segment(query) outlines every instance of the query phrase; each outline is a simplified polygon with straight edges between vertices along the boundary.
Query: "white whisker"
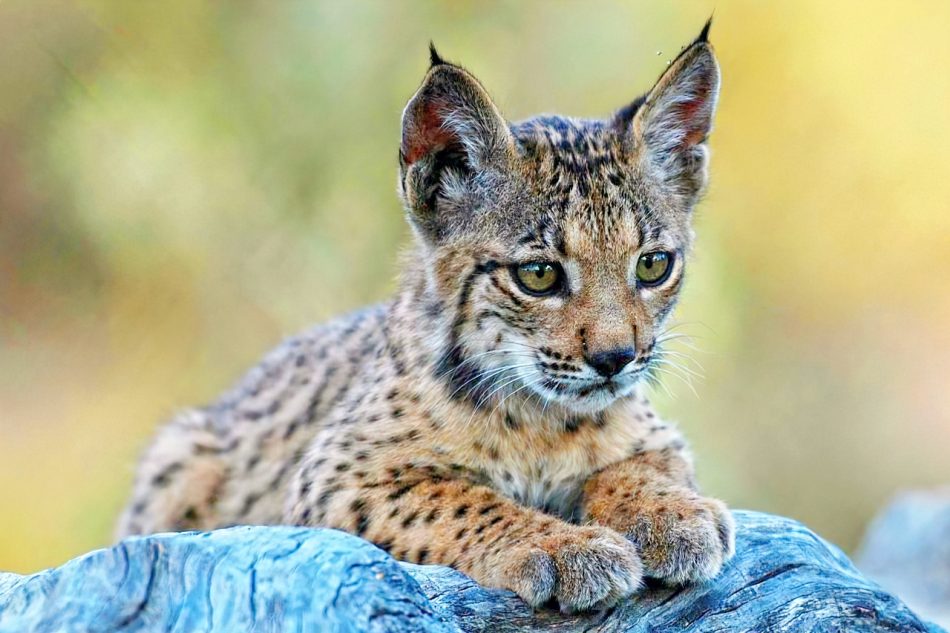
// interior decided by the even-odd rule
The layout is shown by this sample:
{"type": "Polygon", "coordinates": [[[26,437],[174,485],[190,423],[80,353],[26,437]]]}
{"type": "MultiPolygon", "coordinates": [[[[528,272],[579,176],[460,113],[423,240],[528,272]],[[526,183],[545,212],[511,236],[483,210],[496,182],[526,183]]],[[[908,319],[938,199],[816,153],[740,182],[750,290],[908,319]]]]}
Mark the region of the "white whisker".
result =
{"type": "Polygon", "coordinates": [[[700,380],[704,378],[703,374],[700,373],[687,366],[675,362],[671,359],[665,358],[661,355],[653,360],[655,362],[674,368],[700,380]]]}
{"type": "Polygon", "coordinates": [[[511,397],[524,389],[534,385],[543,380],[543,377],[540,377],[529,383],[526,383],[517,389],[516,389],[504,397],[492,410],[489,415],[489,419],[493,416],[496,410],[500,407],[511,397]]]}
{"type": "Polygon", "coordinates": [[[535,366],[534,362],[515,365],[509,365],[493,368],[486,370],[476,370],[476,375],[468,379],[456,388],[449,396],[451,398],[464,389],[472,383],[478,381],[473,390],[481,386],[481,383],[495,378],[509,371],[523,368],[535,366]]]}

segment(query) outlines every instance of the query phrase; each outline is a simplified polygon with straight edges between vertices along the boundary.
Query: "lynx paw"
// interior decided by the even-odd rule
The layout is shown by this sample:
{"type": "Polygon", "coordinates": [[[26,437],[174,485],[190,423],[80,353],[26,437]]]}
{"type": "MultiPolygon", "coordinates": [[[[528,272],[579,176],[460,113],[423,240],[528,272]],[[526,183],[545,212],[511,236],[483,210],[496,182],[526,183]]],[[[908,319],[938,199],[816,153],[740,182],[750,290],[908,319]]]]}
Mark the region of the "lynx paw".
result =
{"type": "Polygon", "coordinates": [[[638,508],[627,535],[638,547],[647,575],[676,584],[708,580],[717,575],[725,562],[734,554],[734,523],[728,508],[719,500],[703,497],[688,489],[682,489],[660,495],[638,508]]]}
{"type": "Polygon", "coordinates": [[[634,593],[642,584],[642,568],[636,547],[621,535],[607,528],[597,527],[579,527],[561,534],[542,537],[528,544],[514,556],[510,564],[506,567],[507,585],[535,608],[555,597],[562,612],[568,613],[611,606],[619,600],[634,593]]]}

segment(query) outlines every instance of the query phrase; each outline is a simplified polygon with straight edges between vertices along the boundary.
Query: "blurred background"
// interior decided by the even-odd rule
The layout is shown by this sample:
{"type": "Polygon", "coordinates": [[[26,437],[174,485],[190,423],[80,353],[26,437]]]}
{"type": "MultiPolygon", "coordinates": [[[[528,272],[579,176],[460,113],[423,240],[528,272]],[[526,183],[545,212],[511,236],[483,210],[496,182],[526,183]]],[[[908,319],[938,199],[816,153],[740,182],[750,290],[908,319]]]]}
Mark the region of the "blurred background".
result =
{"type": "Polygon", "coordinates": [[[114,519],[129,490],[135,459],[159,423],[179,407],[213,398],[282,337],[341,311],[385,298],[394,286],[397,252],[409,237],[395,193],[400,111],[426,70],[428,41],[478,74],[512,120],[542,111],[603,116],[643,92],[715,9],[712,39],[722,62],[724,82],[713,146],[712,187],[698,214],[698,244],[679,318],[699,349],[705,376],[692,390],[674,381],[656,396],[667,415],[680,422],[696,450],[701,483],[732,505],[791,515],[852,552],[870,515],[898,489],[950,482],[950,119],[950,2],[842,1],[538,2],[97,1],[5,0],[0,9],[0,570],[31,572],[110,542],[114,519]]]}

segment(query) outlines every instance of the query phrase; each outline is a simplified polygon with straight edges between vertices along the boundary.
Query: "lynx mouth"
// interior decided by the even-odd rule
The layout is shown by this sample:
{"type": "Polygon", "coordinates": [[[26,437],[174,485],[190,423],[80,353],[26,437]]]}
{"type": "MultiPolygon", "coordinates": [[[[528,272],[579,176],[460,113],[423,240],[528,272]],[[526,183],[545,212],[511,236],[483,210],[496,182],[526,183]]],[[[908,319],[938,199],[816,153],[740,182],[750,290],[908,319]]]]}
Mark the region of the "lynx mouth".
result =
{"type": "Polygon", "coordinates": [[[545,409],[551,405],[579,413],[589,414],[601,411],[619,400],[631,395],[636,387],[648,374],[648,365],[631,366],[625,371],[613,376],[605,377],[590,372],[586,375],[568,374],[555,375],[548,371],[543,363],[528,362],[521,365],[481,368],[460,375],[457,379],[456,393],[465,390],[478,406],[502,406],[506,401],[527,403],[532,402],[545,409]]]}
{"type": "Polygon", "coordinates": [[[596,411],[607,407],[614,402],[631,394],[638,383],[646,374],[646,367],[641,367],[632,371],[606,378],[599,377],[590,379],[554,377],[546,376],[531,388],[543,398],[569,408],[584,412],[596,411]]]}

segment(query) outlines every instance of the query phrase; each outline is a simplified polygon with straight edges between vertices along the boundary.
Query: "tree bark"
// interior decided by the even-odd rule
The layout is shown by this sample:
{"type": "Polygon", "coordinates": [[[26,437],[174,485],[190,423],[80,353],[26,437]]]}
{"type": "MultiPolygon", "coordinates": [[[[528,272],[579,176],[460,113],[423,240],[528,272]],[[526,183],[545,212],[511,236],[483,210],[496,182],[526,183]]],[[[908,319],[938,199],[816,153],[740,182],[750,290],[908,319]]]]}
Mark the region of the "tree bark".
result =
{"type": "Polygon", "coordinates": [[[750,512],[737,512],[737,554],[718,578],[704,585],[679,588],[654,587],[610,610],[566,617],[551,609],[533,611],[510,592],[482,588],[464,575],[449,568],[398,563],[371,544],[339,531],[285,527],[238,527],[205,533],[165,534],[134,538],[31,576],[0,574],[0,633],[34,631],[124,631],[217,632],[250,631],[511,632],[544,631],[645,632],[649,631],[732,632],[900,631],[938,633],[941,629],[923,622],[900,601],[861,575],[841,552],[793,520],[750,512]]]}

